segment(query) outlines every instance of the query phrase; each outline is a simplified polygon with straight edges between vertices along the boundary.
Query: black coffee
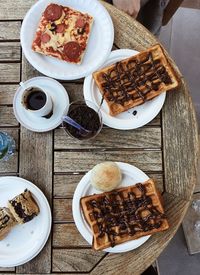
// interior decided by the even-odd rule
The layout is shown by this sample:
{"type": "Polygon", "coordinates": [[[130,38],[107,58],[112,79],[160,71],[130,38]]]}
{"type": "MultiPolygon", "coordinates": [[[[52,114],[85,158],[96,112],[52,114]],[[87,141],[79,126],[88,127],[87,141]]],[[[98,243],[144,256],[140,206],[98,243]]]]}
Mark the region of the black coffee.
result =
{"type": "Polygon", "coordinates": [[[63,121],[63,126],[67,129],[70,134],[76,138],[82,140],[91,138],[96,135],[99,130],[101,126],[101,121],[100,123],[99,115],[91,108],[86,105],[74,105],[76,106],[71,106],[70,111],[69,109],[68,116],[70,117],[87,130],[91,131],[89,132],[91,133],[86,134],[72,126],[64,122],[63,121]]]}
{"type": "Polygon", "coordinates": [[[25,101],[26,107],[31,110],[38,110],[40,109],[45,105],[46,101],[46,94],[42,91],[39,89],[33,88],[27,96],[26,100],[25,101]]]}

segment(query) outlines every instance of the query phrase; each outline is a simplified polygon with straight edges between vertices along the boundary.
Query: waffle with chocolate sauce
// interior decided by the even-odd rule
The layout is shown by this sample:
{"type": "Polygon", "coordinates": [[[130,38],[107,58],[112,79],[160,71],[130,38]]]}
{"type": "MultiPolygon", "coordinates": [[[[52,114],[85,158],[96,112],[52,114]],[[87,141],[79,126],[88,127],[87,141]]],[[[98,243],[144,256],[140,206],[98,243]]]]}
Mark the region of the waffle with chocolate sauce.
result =
{"type": "Polygon", "coordinates": [[[8,234],[12,228],[16,225],[16,221],[8,208],[4,207],[0,207],[0,240],[3,240],[8,234]]]}
{"type": "Polygon", "coordinates": [[[84,216],[92,231],[93,235],[93,247],[95,250],[99,250],[114,246],[121,243],[139,238],[143,236],[166,230],[169,226],[161,202],[161,197],[155,186],[155,183],[151,179],[142,184],[140,183],[135,185],[114,190],[110,192],[105,192],[101,194],[95,194],[81,198],[81,205],[84,216]]]}
{"type": "Polygon", "coordinates": [[[8,202],[8,206],[10,211],[18,223],[22,224],[28,222],[38,215],[39,211],[39,208],[30,191],[26,189],[24,192],[18,195],[14,198],[8,202]]]}
{"type": "Polygon", "coordinates": [[[114,116],[131,108],[142,104],[166,91],[174,89],[178,86],[178,81],[174,71],[167,59],[162,48],[158,43],[152,47],[136,55],[104,68],[94,73],[93,74],[94,79],[103,97],[108,105],[110,115],[114,116]]]}

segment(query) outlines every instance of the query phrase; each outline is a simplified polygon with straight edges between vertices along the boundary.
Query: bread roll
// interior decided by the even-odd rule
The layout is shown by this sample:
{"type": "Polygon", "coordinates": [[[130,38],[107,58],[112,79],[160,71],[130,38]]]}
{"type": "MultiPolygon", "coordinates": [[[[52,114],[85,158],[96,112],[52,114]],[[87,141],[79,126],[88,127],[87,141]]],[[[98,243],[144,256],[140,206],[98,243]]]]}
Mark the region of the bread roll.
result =
{"type": "Polygon", "coordinates": [[[91,174],[91,184],[97,189],[103,191],[110,191],[114,189],[121,183],[122,177],[120,169],[116,163],[114,162],[105,162],[98,164],[92,169],[91,174]]]}

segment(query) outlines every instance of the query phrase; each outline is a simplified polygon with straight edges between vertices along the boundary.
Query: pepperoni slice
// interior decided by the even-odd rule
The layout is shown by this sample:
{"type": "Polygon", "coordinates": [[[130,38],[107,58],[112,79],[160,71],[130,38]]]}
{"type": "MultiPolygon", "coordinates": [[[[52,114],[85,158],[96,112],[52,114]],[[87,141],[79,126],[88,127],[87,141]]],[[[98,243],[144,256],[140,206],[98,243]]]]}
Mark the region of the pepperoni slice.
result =
{"type": "Polygon", "coordinates": [[[69,59],[74,60],[75,60],[80,56],[81,52],[81,47],[77,42],[73,41],[66,43],[64,47],[64,52],[69,59]]]}
{"type": "Polygon", "coordinates": [[[41,40],[44,44],[45,43],[49,42],[51,38],[49,34],[45,33],[41,35],[41,40]]]}
{"type": "Polygon", "coordinates": [[[65,29],[65,24],[58,24],[56,28],[56,32],[59,33],[63,33],[65,29]]]}
{"type": "Polygon", "coordinates": [[[75,27],[79,28],[83,28],[85,26],[85,22],[84,19],[80,18],[78,18],[75,24],[75,27]]]}
{"type": "Polygon", "coordinates": [[[62,7],[62,6],[55,4],[50,4],[46,9],[44,12],[44,17],[48,20],[54,21],[59,19],[62,15],[63,8],[62,7]]]}

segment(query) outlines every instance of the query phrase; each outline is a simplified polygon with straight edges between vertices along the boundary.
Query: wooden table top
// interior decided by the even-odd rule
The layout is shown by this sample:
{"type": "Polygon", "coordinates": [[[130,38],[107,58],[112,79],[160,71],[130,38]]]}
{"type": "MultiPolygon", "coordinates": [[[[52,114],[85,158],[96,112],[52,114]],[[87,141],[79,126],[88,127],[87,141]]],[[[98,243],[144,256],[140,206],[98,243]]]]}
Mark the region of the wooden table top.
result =
{"type": "MultiPolygon", "coordinates": [[[[27,61],[21,51],[19,36],[22,19],[29,8],[36,0],[18,0],[14,1],[1,1],[0,18],[0,121],[0,127],[11,134],[16,139],[17,151],[10,161],[0,164],[0,175],[17,175],[31,181],[39,187],[47,197],[52,208],[53,224],[51,235],[45,247],[37,257],[27,264],[14,268],[0,268],[0,272],[24,274],[68,273],[115,274],[139,274],[147,268],[158,256],[166,246],[175,233],[181,222],[189,204],[197,178],[197,155],[198,145],[197,124],[189,92],[184,80],[173,61],[171,61],[180,77],[181,81],[178,91],[167,94],[166,101],[160,114],[149,124],[137,130],[123,131],[116,130],[105,127],[93,143],[85,142],[84,146],[68,137],[62,129],[58,128],[47,133],[34,133],[20,126],[13,113],[12,103],[14,94],[20,81],[24,81],[32,77],[40,75],[27,61]],[[71,208],[73,193],[81,177],[97,163],[107,160],[127,162],[134,165],[141,169],[151,177],[156,179],[163,196],[166,212],[171,228],[165,232],[159,233],[151,237],[144,245],[133,251],[121,254],[112,254],[101,252],[94,252],[78,232],[73,220],[71,208]]],[[[141,51],[157,42],[156,38],[132,18],[108,4],[104,4],[112,17],[115,29],[115,46],[121,48],[129,48],[141,51]]],[[[71,101],[83,99],[83,80],[72,82],[61,82],[67,90],[71,101]]]]}

